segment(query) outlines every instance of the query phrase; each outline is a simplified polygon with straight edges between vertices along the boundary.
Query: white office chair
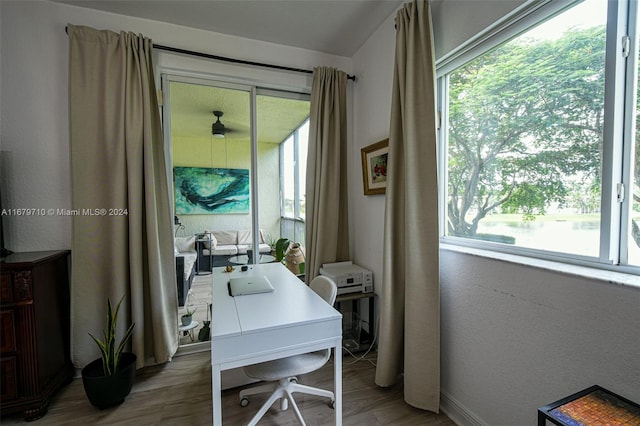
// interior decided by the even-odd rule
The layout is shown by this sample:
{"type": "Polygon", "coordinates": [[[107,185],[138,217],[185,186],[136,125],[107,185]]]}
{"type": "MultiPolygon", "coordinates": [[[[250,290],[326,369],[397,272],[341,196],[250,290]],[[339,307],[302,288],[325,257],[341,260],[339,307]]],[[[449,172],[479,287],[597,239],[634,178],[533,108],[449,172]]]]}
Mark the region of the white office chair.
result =
{"type": "MultiPolygon", "coordinates": [[[[250,422],[250,426],[256,425],[277,399],[281,399],[281,409],[286,411],[289,402],[302,425],[306,425],[292,396],[293,392],[298,392],[330,398],[330,406],[334,408],[335,401],[334,392],[307,386],[297,383],[297,376],[316,371],[326,364],[330,356],[330,349],[318,351],[252,365],[244,367],[244,372],[249,377],[264,381],[276,382],[242,390],[239,394],[240,403],[244,408],[249,402],[248,396],[263,393],[269,391],[273,391],[272,395],[263,405],[250,422]]],[[[333,306],[337,293],[337,287],[334,281],[324,276],[316,276],[309,285],[311,289],[319,295],[328,303],[333,306]]]]}

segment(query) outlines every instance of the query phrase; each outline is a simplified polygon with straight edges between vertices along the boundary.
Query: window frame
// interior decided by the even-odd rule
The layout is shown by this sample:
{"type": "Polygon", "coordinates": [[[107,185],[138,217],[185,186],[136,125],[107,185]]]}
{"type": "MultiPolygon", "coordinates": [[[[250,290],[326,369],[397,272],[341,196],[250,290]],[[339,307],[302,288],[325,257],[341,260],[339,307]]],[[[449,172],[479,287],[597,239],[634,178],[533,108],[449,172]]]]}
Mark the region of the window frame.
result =
{"type": "MultiPolygon", "coordinates": [[[[310,117],[305,120],[289,135],[280,143],[280,167],[281,219],[281,224],[285,221],[289,221],[294,223],[294,233],[293,240],[298,241],[299,239],[296,231],[298,223],[304,224],[306,218],[301,217],[301,196],[305,188],[301,188],[300,181],[300,135],[300,129],[309,123],[310,117]],[[293,206],[294,212],[292,217],[285,213],[285,199],[284,195],[285,179],[284,173],[285,163],[284,144],[290,138],[292,138],[293,147],[294,177],[294,195],[293,206]]],[[[281,226],[281,235],[285,234],[284,233],[281,226]]]]}
{"type": "MultiPolygon", "coordinates": [[[[628,1],[627,32],[629,39],[629,53],[627,58],[625,71],[627,78],[624,108],[624,122],[629,123],[624,129],[623,141],[625,141],[623,156],[623,165],[632,165],[635,144],[635,149],[640,149],[637,145],[637,137],[636,118],[638,79],[640,77],[639,62],[640,34],[640,6],[637,1],[628,1]]],[[[628,255],[630,231],[629,227],[631,220],[630,216],[632,208],[622,209],[621,220],[623,227],[621,231],[627,238],[625,245],[621,240],[620,249],[620,258],[623,263],[628,263],[628,255]]],[[[634,178],[631,171],[632,167],[626,167],[622,172],[622,182],[626,189],[625,196],[632,204],[634,178]]],[[[635,272],[640,274],[640,268],[635,272]]]]}
{"type": "Polygon", "coordinates": [[[640,266],[627,265],[628,258],[630,200],[633,181],[630,169],[632,146],[635,142],[635,112],[638,54],[638,2],[624,0],[608,3],[605,60],[604,132],[603,137],[600,236],[599,255],[595,257],[543,250],[446,235],[448,214],[447,210],[448,180],[448,84],[449,74],[492,49],[526,32],[531,28],[564,12],[581,2],[580,0],[556,2],[547,1],[527,3],[454,51],[438,60],[436,64],[436,76],[437,104],[440,120],[437,136],[439,153],[438,157],[440,216],[440,242],[444,243],[540,259],[612,270],[618,272],[640,275],[640,266]],[[629,56],[625,57],[621,54],[623,41],[626,35],[630,38],[629,56]],[[616,200],[620,182],[626,188],[622,204],[616,200]],[[632,83],[626,84],[627,78],[632,83]]]}

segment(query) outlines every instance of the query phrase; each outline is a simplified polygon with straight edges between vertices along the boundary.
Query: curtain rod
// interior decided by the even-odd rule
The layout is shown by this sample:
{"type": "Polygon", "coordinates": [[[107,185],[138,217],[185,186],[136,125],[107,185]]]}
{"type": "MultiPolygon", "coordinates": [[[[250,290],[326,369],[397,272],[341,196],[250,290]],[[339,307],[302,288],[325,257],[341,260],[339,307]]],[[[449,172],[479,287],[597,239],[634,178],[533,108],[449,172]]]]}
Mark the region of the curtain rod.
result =
{"type": "MultiPolygon", "coordinates": [[[[210,59],[246,65],[263,67],[288,71],[312,74],[312,70],[282,66],[238,59],[220,56],[189,50],[154,44],[153,47],[160,50],[200,57],[210,59]]],[[[355,81],[356,77],[353,75],[348,75],[346,79],[355,81]]]]}
{"type": "MultiPolygon", "coordinates": [[[[238,59],[226,57],[189,50],[167,46],[157,44],[153,44],[153,48],[170,52],[184,54],[204,58],[239,64],[269,68],[302,73],[313,74],[312,70],[282,66],[238,59]]],[[[356,77],[353,75],[347,75],[347,79],[355,81],[356,77]]],[[[68,35],[68,30],[65,25],[65,31],[68,35]]]]}

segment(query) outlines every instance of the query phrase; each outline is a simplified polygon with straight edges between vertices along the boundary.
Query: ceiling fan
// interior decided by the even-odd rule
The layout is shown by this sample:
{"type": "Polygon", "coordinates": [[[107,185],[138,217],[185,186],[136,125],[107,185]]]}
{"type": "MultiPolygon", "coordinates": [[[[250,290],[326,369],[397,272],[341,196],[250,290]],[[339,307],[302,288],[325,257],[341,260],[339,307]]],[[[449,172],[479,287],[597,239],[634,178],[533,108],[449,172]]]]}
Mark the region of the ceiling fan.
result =
{"type": "Polygon", "coordinates": [[[225,126],[220,120],[220,118],[225,114],[221,111],[214,110],[213,113],[215,117],[216,115],[217,120],[212,124],[212,133],[213,137],[218,138],[224,138],[226,133],[228,130],[225,126]]]}

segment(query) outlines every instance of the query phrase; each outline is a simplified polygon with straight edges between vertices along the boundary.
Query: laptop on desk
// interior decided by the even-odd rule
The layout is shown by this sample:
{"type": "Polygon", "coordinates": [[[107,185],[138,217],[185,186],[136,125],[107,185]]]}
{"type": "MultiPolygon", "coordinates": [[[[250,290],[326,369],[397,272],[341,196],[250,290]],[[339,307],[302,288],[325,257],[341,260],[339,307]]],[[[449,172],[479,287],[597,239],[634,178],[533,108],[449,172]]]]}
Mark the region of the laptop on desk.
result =
{"type": "Polygon", "coordinates": [[[253,276],[235,277],[230,279],[228,284],[229,286],[229,294],[234,297],[237,296],[270,292],[274,290],[274,288],[266,276],[262,275],[253,276]]]}

